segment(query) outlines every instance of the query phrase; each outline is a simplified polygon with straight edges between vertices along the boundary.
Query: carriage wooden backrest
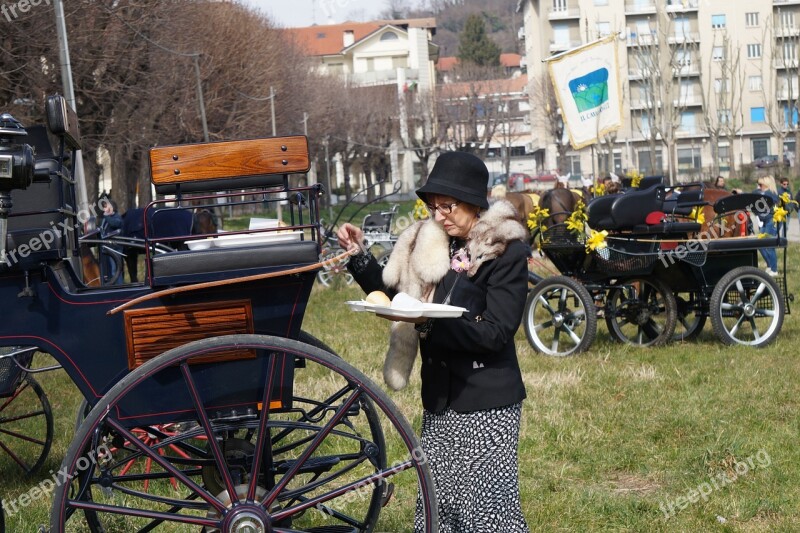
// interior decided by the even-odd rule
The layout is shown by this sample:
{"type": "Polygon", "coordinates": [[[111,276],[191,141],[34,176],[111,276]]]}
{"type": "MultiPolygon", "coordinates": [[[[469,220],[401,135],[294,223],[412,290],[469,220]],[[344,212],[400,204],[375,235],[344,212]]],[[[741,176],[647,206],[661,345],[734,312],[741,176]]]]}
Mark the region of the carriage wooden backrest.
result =
{"type": "Polygon", "coordinates": [[[200,192],[254,188],[275,187],[284,184],[283,176],[293,173],[306,173],[310,167],[308,144],[305,136],[292,136],[270,138],[157,147],[150,149],[151,179],[159,194],[173,194],[183,192],[200,192]]]}

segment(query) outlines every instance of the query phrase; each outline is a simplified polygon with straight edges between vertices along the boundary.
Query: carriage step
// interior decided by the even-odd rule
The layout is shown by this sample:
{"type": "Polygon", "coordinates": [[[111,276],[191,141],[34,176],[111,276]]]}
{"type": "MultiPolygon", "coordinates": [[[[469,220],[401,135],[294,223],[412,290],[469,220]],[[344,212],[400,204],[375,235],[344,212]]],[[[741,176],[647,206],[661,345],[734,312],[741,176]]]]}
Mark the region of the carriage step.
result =
{"type": "Polygon", "coordinates": [[[357,533],[357,529],[349,526],[341,525],[332,525],[330,526],[323,526],[311,528],[306,530],[309,533],[357,533]]]}
{"type": "MultiPolygon", "coordinates": [[[[320,474],[329,471],[340,462],[340,458],[333,456],[328,457],[310,458],[303,464],[299,470],[299,473],[311,473],[320,474]]],[[[276,470],[278,473],[283,474],[287,472],[292,468],[296,461],[294,460],[289,460],[277,466],[276,470]]]]}

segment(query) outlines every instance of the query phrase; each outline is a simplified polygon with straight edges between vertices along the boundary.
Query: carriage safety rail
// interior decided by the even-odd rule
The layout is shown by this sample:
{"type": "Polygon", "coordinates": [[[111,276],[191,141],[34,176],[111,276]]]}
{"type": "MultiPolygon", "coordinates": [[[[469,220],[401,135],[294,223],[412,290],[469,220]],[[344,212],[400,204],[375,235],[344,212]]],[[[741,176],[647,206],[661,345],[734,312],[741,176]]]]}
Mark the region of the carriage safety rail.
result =
{"type": "MultiPolygon", "coordinates": [[[[14,393],[25,375],[29,370],[36,348],[30,348],[20,349],[10,348],[11,352],[0,354],[0,398],[9,397],[14,393]]],[[[0,351],[4,351],[9,350],[9,348],[0,348],[0,351]]]]}

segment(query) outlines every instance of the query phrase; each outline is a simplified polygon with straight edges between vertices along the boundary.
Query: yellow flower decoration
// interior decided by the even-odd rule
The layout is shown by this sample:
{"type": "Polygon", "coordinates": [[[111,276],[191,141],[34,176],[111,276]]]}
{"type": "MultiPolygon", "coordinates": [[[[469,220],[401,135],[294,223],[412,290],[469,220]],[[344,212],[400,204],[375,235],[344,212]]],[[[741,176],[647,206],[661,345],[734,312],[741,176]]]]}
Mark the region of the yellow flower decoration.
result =
{"type": "Polygon", "coordinates": [[[550,216],[548,209],[543,209],[536,205],[533,210],[528,216],[527,225],[530,231],[534,231],[538,228],[542,232],[547,229],[540,224],[550,216]]]}
{"type": "Polygon", "coordinates": [[[638,188],[642,180],[643,176],[638,170],[635,169],[626,174],[627,177],[631,179],[631,188],[638,188]]]}
{"type": "Polygon", "coordinates": [[[762,233],[764,232],[757,234],[757,238],[760,239],[766,238],[769,235],[766,233],[762,233]]]}
{"type": "Polygon", "coordinates": [[[585,224],[588,218],[585,207],[584,201],[578,200],[574,210],[567,219],[566,224],[567,229],[580,236],[584,234],[585,228],[585,224]]]}
{"type": "Polygon", "coordinates": [[[784,192],[784,193],[780,195],[780,202],[781,206],[788,206],[792,204],[799,205],[798,202],[792,199],[791,198],[788,192],[784,192]]]}
{"type": "Polygon", "coordinates": [[[599,183],[592,187],[592,192],[595,197],[602,196],[605,194],[605,186],[601,183],[599,183]]]}
{"type": "Polygon", "coordinates": [[[421,199],[417,199],[413,207],[412,216],[414,220],[423,220],[429,218],[429,211],[425,203],[421,199]]]}
{"type": "Polygon", "coordinates": [[[788,213],[788,211],[781,206],[777,206],[774,211],[773,218],[774,223],[780,223],[785,221],[788,213]]]}
{"type": "Polygon", "coordinates": [[[590,230],[590,235],[586,242],[586,247],[587,251],[591,251],[600,250],[607,247],[606,238],[609,233],[605,230],[600,231],[590,230]]]}
{"type": "Polygon", "coordinates": [[[705,221],[704,213],[702,207],[698,206],[695,206],[689,215],[689,218],[702,225],[705,221]]]}

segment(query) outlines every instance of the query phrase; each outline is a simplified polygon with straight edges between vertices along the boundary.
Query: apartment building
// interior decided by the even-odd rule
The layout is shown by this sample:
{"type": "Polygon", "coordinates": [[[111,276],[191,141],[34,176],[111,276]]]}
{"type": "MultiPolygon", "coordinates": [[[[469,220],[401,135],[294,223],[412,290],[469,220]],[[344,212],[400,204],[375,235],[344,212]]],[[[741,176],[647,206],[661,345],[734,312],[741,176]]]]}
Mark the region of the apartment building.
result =
{"type": "Polygon", "coordinates": [[[679,180],[707,178],[717,173],[728,175],[771,154],[795,162],[798,113],[798,43],[800,39],[800,0],[763,0],[748,2],[724,0],[520,0],[518,8],[524,13],[524,29],[531,98],[534,151],[541,154],[545,167],[561,166],[575,174],[622,172],[636,168],[647,174],[672,172],[679,180]],[[545,78],[547,57],[611,34],[618,34],[618,54],[623,101],[623,128],[591,149],[569,150],[559,162],[556,141],[538,111],[548,103],[537,101],[542,92],[533,88],[545,78]]]}

